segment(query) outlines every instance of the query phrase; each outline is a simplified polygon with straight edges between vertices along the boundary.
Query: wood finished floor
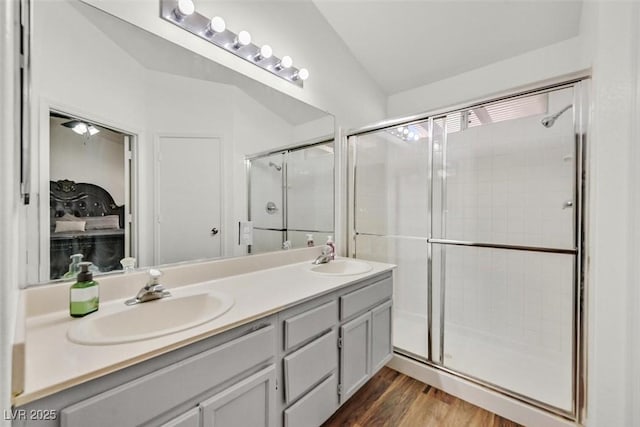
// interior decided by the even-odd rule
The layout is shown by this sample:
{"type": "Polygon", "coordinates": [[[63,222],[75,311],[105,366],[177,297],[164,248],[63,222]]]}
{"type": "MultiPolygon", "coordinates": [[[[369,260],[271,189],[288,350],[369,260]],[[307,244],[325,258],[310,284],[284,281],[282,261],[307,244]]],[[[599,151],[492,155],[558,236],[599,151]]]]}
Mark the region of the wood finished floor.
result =
{"type": "Polygon", "coordinates": [[[389,368],[384,368],[345,403],[342,408],[323,424],[323,427],[376,427],[380,426],[403,427],[523,427],[515,423],[411,378],[389,368]]]}

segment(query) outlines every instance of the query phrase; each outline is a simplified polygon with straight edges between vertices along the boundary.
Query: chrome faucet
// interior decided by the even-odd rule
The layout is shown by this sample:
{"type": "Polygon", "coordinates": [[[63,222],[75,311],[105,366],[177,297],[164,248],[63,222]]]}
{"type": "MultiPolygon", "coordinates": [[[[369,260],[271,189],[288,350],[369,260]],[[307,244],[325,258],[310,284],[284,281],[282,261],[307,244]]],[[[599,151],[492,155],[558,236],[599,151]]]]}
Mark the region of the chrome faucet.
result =
{"type": "Polygon", "coordinates": [[[320,264],[329,263],[332,259],[331,255],[332,249],[329,245],[325,245],[322,250],[322,254],[315,259],[312,263],[317,265],[320,264]]]}
{"type": "Polygon", "coordinates": [[[155,269],[149,269],[149,282],[142,288],[141,288],[135,297],[125,301],[125,305],[133,305],[146,302],[171,296],[170,292],[165,290],[165,288],[159,283],[159,279],[162,275],[162,271],[155,269]]]}

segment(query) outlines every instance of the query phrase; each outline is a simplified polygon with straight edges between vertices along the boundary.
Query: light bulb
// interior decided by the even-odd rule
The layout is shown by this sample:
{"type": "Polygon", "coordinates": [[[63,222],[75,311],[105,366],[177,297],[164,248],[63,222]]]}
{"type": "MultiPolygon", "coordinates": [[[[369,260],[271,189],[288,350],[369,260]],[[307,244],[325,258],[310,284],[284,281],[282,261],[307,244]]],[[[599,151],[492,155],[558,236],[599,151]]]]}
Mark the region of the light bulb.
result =
{"type": "Polygon", "coordinates": [[[418,136],[420,135],[416,134],[414,136],[414,141],[418,141],[420,137],[418,136]]]}
{"type": "Polygon", "coordinates": [[[284,56],[278,63],[275,67],[276,70],[279,71],[283,69],[289,68],[291,67],[293,63],[292,59],[288,56],[284,56]]]}
{"type": "Polygon", "coordinates": [[[408,128],[404,128],[403,130],[403,134],[406,135],[409,133],[409,129],[408,128]]]}
{"type": "Polygon", "coordinates": [[[92,136],[100,132],[100,130],[94,126],[93,125],[89,125],[88,127],[88,131],[90,135],[91,136],[92,136]]]}
{"type": "Polygon", "coordinates": [[[178,4],[175,10],[174,8],[174,13],[179,20],[183,19],[183,18],[192,14],[195,12],[195,6],[192,0],[178,0],[178,4]]]}
{"type": "Polygon", "coordinates": [[[269,59],[272,55],[273,54],[272,49],[269,45],[263,45],[260,49],[258,53],[254,56],[254,60],[256,61],[260,61],[264,59],[269,59]]]}
{"type": "Polygon", "coordinates": [[[218,16],[214,16],[210,21],[209,26],[209,32],[213,34],[217,33],[221,33],[225,31],[226,27],[226,23],[225,23],[224,19],[218,16]]]}
{"type": "Polygon", "coordinates": [[[293,64],[292,58],[289,56],[284,56],[281,61],[281,64],[283,68],[290,68],[293,64]]]}
{"type": "Polygon", "coordinates": [[[397,132],[401,134],[403,133],[404,129],[404,128],[405,127],[401,126],[397,128],[397,132]]]}
{"type": "Polygon", "coordinates": [[[309,73],[307,69],[305,68],[301,68],[298,72],[297,74],[300,79],[304,81],[308,79],[309,75],[309,73]]]}
{"type": "Polygon", "coordinates": [[[249,45],[251,42],[251,36],[249,32],[243,30],[239,32],[235,39],[233,47],[238,50],[240,47],[249,45]]]}
{"type": "Polygon", "coordinates": [[[80,135],[87,133],[87,125],[84,123],[79,123],[75,125],[74,125],[72,129],[75,132],[80,135]]]}
{"type": "Polygon", "coordinates": [[[414,135],[413,132],[409,132],[407,136],[409,140],[410,139],[413,139],[414,135]]]}

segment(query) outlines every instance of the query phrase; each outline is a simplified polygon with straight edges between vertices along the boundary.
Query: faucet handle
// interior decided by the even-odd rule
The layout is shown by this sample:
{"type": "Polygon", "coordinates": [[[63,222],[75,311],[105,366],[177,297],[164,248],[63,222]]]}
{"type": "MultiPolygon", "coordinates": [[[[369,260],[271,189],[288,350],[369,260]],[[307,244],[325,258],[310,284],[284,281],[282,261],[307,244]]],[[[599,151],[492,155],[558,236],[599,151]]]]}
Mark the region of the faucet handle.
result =
{"type": "Polygon", "coordinates": [[[163,275],[162,271],[161,271],[157,269],[150,269],[148,273],[149,275],[149,279],[148,286],[150,286],[159,285],[158,280],[159,282],[159,278],[163,275]]]}
{"type": "Polygon", "coordinates": [[[329,245],[324,245],[322,248],[322,255],[329,255],[331,253],[332,249],[329,245]]]}

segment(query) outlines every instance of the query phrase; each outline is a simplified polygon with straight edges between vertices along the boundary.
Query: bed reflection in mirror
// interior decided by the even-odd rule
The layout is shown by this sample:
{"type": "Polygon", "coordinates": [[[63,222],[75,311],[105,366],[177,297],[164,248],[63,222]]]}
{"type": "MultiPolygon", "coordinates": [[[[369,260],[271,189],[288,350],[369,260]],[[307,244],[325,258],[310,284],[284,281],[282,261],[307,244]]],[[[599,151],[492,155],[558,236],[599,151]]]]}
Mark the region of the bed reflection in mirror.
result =
{"type": "Polygon", "coordinates": [[[130,136],[85,120],[52,111],[50,115],[49,136],[50,140],[49,165],[50,273],[49,279],[73,278],[79,261],[91,261],[95,272],[106,272],[123,269],[120,260],[130,254],[131,219],[128,185],[130,181],[130,136]]]}

